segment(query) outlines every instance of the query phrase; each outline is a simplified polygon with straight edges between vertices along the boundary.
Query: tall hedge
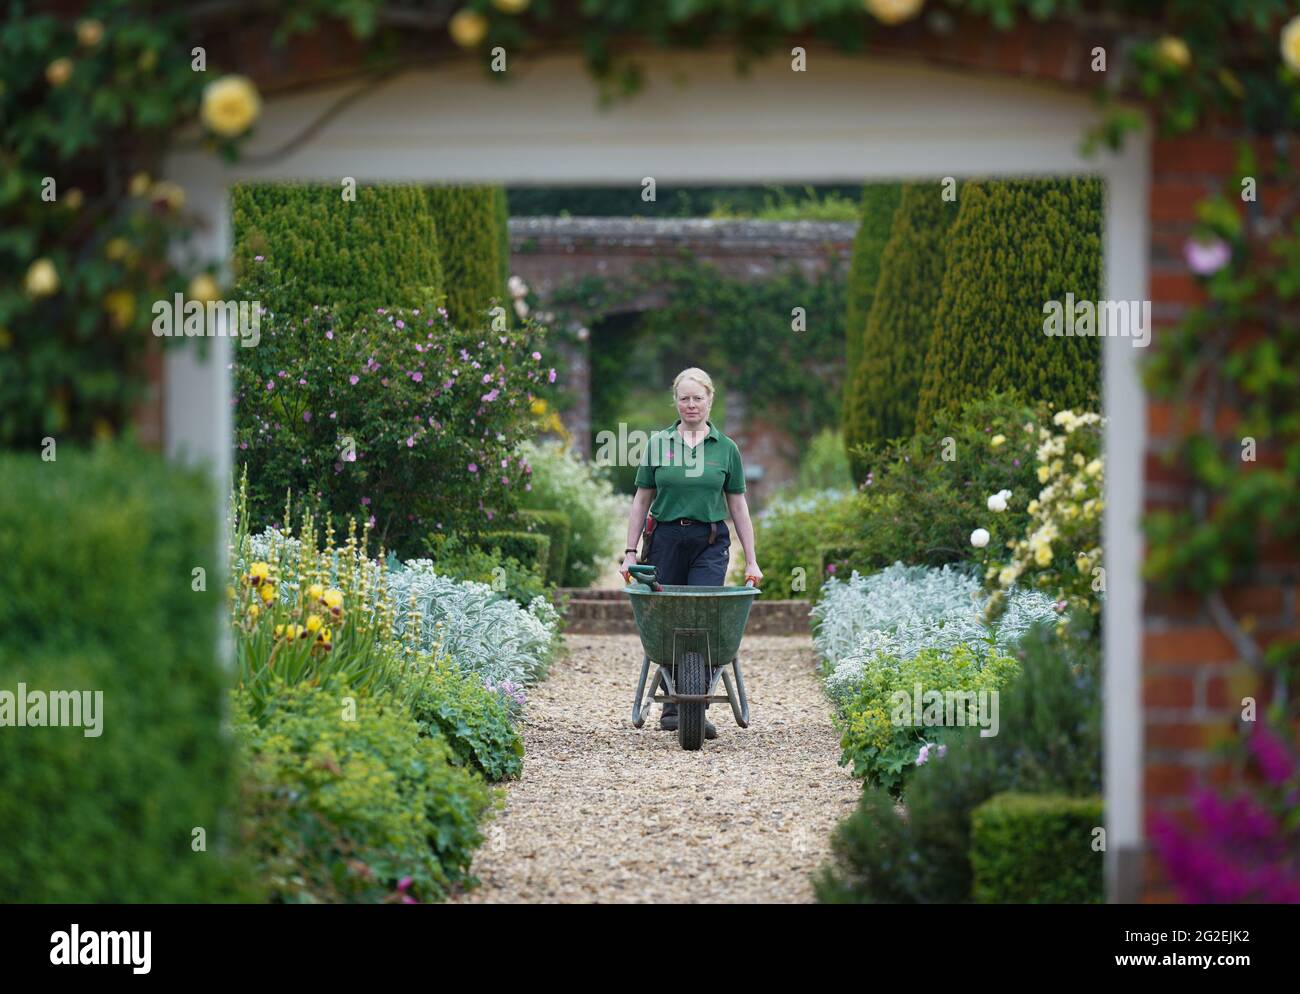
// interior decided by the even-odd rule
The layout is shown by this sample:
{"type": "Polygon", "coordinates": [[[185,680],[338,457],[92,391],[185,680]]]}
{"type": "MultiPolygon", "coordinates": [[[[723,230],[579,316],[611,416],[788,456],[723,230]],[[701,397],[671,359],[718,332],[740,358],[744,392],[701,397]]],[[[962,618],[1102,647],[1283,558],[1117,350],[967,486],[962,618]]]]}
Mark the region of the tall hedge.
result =
{"type": "Polygon", "coordinates": [[[308,184],[256,184],[237,186],[232,190],[236,269],[242,276],[258,266],[257,282],[277,286],[273,301],[262,301],[269,309],[291,316],[304,313],[314,305],[332,306],[341,324],[348,324],[380,307],[427,307],[440,302],[444,285],[438,248],[438,233],[421,188],[412,185],[357,186],[355,201],[344,200],[340,186],[308,184]]]}
{"type": "MultiPolygon", "coordinates": [[[[900,200],[902,187],[898,184],[865,184],[861,194],[861,209],[846,286],[845,332],[846,360],[842,416],[845,448],[850,451],[862,442],[856,420],[851,413],[854,408],[854,372],[859,364],[866,327],[879,276],[882,254],[890,236],[892,221],[900,200]]],[[[850,464],[855,479],[859,478],[858,468],[850,455],[850,464]]]]}
{"type": "MultiPolygon", "coordinates": [[[[0,903],[169,903],[240,899],[232,847],[235,768],[222,714],[229,679],[217,656],[220,603],[225,584],[219,550],[217,496],[207,478],[130,447],[108,446],[90,453],[60,446],[54,462],[31,455],[0,454],[0,663],[0,691],[12,696],[0,708],[6,723],[0,727],[0,903]],[[78,695],[79,726],[46,726],[32,707],[34,692],[84,692],[78,695]],[[26,727],[15,725],[19,693],[27,698],[26,727]]],[[[53,717],[51,696],[43,720],[53,717]]]]}
{"type": "Polygon", "coordinates": [[[508,224],[510,212],[506,189],[502,186],[493,187],[496,216],[496,231],[498,242],[498,283],[503,292],[511,274],[511,251],[508,224]]]}
{"type": "Polygon", "coordinates": [[[453,323],[464,328],[481,324],[486,320],[484,312],[492,306],[492,298],[502,298],[504,291],[501,277],[499,225],[500,207],[494,187],[439,186],[426,188],[427,199],[440,236],[438,244],[447,290],[446,306],[453,323]]]}
{"type": "Polygon", "coordinates": [[[1083,405],[1100,389],[1100,340],[1095,337],[1050,337],[1044,334],[1044,304],[1073,292],[1074,300],[1097,300],[1101,290],[1102,185],[1096,177],[1058,179],[973,182],[961,189],[959,214],[950,234],[948,258],[923,377],[917,415],[917,428],[924,427],[939,409],[956,409],[964,400],[996,388],[1015,388],[1031,401],[1046,400],[1059,408],[1083,405]]]}
{"type": "MultiPolygon", "coordinates": [[[[937,182],[905,185],[880,262],[880,270],[850,388],[849,420],[853,425],[856,444],[877,445],[895,437],[911,436],[915,427],[917,399],[945,268],[948,232],[957,215],[957,203],[943,200],[943,189],[937,182]]],[[[869,468],[864,455],[850,453],[855,478],[859,483],[869,468]]]]}

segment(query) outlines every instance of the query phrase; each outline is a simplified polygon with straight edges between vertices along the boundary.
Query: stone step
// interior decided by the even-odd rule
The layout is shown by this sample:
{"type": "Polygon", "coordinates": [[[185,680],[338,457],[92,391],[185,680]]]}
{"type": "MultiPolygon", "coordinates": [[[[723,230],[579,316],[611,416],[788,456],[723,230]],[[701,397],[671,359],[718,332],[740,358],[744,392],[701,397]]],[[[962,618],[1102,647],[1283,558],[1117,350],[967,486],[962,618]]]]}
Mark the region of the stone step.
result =
{"type": "MultiPolygon", "coordinates": [[[[557,588],[555,597],[568,596],[568,612],[567,631],[584,634],[635,634],[637,630],[628,595],[620,590],[602,590],[557,588]]],[[[811,633],[809,616],[810,602],[801,600],[758,600],[753,603],[745,632],[752,635],[807,635],[811,633]]]]}

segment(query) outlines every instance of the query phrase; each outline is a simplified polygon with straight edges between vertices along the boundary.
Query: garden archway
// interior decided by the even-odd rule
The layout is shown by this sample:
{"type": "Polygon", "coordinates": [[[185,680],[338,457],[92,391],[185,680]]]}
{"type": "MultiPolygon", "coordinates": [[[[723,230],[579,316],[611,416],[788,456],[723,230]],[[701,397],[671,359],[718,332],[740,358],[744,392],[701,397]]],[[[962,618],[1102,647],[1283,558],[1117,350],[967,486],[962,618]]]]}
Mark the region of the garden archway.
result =
{"type": "MultiPolygon", "coordinates": [[[[1034,83],[952,72],[909,61],[881,62],[812,50],[806,72],[793,72],[781,57],[757,65],[747,77],[736,76],[729,53],[650,54],[645,92],[612,112],[601,112],[587,71],[578,57],[558,56],[519,63],[506,87],[486,79],[481,67],[467,62],[399,76],[348,107],[288,154],[273,155],[286,136],[296,136],[350,88],[345,85],[271,97],[242,162],[228,167],[206,153],[174,153],[165,172],[187,190],[191,206],[208,221],[198,248],[215,258],[230,258],[229,189],[235,182],[301,179],[340,183],[346,176],[363,183],[395,181],[620,185],[637,197],[647,176],[661,183],[854,183],[874,179],[1094,173],[1106,179],[1103,275],[1107,298],[1132,301],[1148,298],[1150,137],[1130,135],[1122,153],[1083,158],[1078,143],[1096,114],[1083,94],[1034,83]]],[[[1113,900],[1134,900],[1140,886],[1143,831],[1140,532],[1146,411],[1137,371],[1139,352],[1124,338],[1103,347],[1108,495],[1105,524],[1108,571],[1106,615],[1105,763],[1108,891],[1113,900]]],[[[163,385],[164,437],[168,450],[209,459],[224,476],[231,433],[228,340],[216,339],[206,361],[187,351],[167,356],[163,385]]]]}

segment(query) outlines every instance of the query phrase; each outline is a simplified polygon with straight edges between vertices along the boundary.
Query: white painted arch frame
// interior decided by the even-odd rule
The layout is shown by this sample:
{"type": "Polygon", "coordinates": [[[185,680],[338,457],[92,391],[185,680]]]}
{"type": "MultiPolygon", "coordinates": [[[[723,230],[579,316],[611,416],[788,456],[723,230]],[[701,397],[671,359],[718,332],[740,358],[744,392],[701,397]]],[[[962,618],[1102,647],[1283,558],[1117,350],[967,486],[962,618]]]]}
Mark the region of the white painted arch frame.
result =
{"type": "MultiPolygon", "coordinates": [[[[856,183],[866,179],[1093,173],[1106,178],[1104,294],[1114,300],[1147,298],[1150,129],[1129,137],[1123,152],[1085,160],[1078,152],[1081,137],[1096,113],[1084,96],[1055,87],[938,69],[908,61],[885,61],[812,51],[806,72],[792,72],[786,59],[774,58],[739,78],[727,53],[650,54],[647,89],[632,101],[602,112],[594,85],[576,56],[558,55],[513,66],[505,85],[486,79],[480,66],[463,63],[399,77],[350,107],[292,155],[270,166],[225,165],[206,153],[175,154],[165,170],[188,191],[190,204],[210,221],[201,248],[215,258],[230,258],[228,187],[236,181],[293,179],[534,184],[619,184],[638,197],[644,176],[663,184],[803,181],[856,183]]],[[[1140,353],[1127,339],[1110,339],[1103,346],[1108,489],[1104,526],[1108,570],[1104,744],[1108,892],[1112,900],[1132,898],[1141,861],[1125,859],[1142,849],[1141,517],[1145,408],[1137,370],[1140,353]]],[[[230,463],[229,341],[218,339],[212,361],[202,365],[186,352],[168,357],[164,383],[164,430],[168,452],[208,459],[224,479],[230,463]]],[[[248,154],[254,156],[280,146],[350,87],[343,86],[269,100],[248,154]]]]}

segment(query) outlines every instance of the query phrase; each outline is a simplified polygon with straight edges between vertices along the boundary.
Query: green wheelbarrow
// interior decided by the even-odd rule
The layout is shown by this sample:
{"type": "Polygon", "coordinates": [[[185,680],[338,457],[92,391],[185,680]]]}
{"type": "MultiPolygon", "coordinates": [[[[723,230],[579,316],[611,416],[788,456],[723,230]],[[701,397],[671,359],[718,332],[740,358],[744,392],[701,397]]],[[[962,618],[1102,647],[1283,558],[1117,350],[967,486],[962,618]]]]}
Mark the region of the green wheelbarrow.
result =
{"type": "Polygon", "coordinates": [[[744,685],[738,651],[754,598],[761,593],[750,578],[744,587],[720,586],[663,585],[658,582],[654,565],[634,565],[628,569],[635,581],[624,588],[630,597],[644,653],[631,717],[635,728],[641,728],[654,703],[677,702],[679,711],[678,740],[683,750],[700,750],[704,740],[706,703],[728,701],[738,726],[749,727],[749,704],[744,685]],[[652,661],[658,668],[646,694],[647,679],[652,661]],[[720,678],[725,687],[726,696],[715,694],[720,678]],[[662,682],[664,694],[655,694],[662,682]]]}

